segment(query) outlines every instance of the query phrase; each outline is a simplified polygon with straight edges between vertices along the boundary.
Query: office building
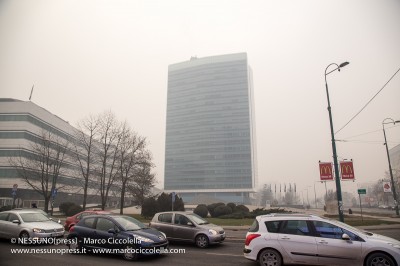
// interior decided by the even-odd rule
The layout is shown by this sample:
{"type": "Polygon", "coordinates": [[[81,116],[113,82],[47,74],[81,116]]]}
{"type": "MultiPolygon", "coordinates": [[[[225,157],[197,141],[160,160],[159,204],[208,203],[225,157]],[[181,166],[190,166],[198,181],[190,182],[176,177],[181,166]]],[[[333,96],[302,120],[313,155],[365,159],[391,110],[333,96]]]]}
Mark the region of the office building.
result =
{"type": "MultiPolygon", "coordinates": [[[[0,98],[0,206],[9,205],[13,199],[12,195],[13,187],[16,191],[15,197],[19,207],[30,207],[32,202],[37,203],[39,208],[43,208],[43,196],[36,192],[18,174],[18,172],[13,165],[11,160],[32,155],[34,143],[39,141],[43,132],[50,132],[62,140],[70,140],[74,139],[76,129],[67,122],[43,108],[30,101],[24,101],[6,98],[0,98]]],[[[77,173],[78,167],[77,162],[72,160],[73,156],[69,156],[69,161],[66,160],[67,170],[62,172],[57,182],[58,193],[55,197],[56,206],[65,201],[71,201],[82,204],[82,181],[77,173]]],[[[90,188],[88,202],[98,202],[97,190],[94,184],[90,188]]]]}
{"type": "Polygon", "coordinates": [[[249,203],[252,194],[255,190],[257,177],[255,124],[253,97],[252,71],[249,66],[246,53],[240,53],[200,58],[193,57],[188,61],[170,65],[168,71],[168,87],[166,133],[165,166],[165,192],[176,192],[187,202],[201,194],[228,202],[249,203]]]}

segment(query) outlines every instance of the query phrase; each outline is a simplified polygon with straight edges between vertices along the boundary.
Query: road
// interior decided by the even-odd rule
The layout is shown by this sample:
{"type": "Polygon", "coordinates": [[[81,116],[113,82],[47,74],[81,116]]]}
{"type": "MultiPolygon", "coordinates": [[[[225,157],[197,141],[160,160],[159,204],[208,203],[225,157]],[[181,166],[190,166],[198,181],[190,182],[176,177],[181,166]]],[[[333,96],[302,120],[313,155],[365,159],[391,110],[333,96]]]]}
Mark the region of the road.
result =
{"type": "MultiPolygon", "coordinates": [[[[181,249],[185,249],[185,254],[171,254],[153,257],[149,257],[143,258],[133,264],[136,265],[225,265],[234,265],[255,266],[256,264],[245,259],[242,254],[243,246],[243,242],[229,241],[220,245],[212,246],[206,249],[201,249],[189,244],[171,244],[169,248],[181,249]]],[[[120,256],[114,255],[98,255],[86,254],[82,255],[64,254],[12,254],[11,249],[62,249],[66,246],[43,245],[37,246],[22,246],[14,244],[10,244],[9,241],[3,240],[0,243],[0,251],[1,265],[6,266],[27,265],[31,266],[56,265],[93,266],[91,265],[102,266],[108,266],[117,263],[120,265],[132,265],[132,262],[124,261],[120,256]]]]}
{"type": "MultiPolygon", "coordinates": [[[[154,257],[147,257],[133,263],[135,265],[169,265],[173,266],[182,265],[234,265],[253,266],[257,265],[256,263],[245,259],[242,254],[244,243],[244,237],[247,231],[239,230],[237,231],[227,230],[227,238],[226,242],[220,245],[212,246],[206,249],[198,249],[194,245],[171,243],[170,248],[186,250],[184,254],[171,254],[154,257]]],[[[133,265],[132,262],[124,261],[120,256],[114,255],[101,255],[85,254],[81,255],[65,254],[13,254],[11,250],[16,249],[30,250],[36,249],[41,252],[52,250],[59,252],[67,246],[61,245],[46,245],[24,246],[15,244],[11,244],[9,240],[0,240],[0,265],[5,266],[27,265],[32,266],[57,265],[89,266],[93,265],[100,266],[108,266],[117,263],[120,265],[133,265]]],[[[372,232],[382,234],[400,240],[400,229],[387,229],[369,230],[372,232]]]]}

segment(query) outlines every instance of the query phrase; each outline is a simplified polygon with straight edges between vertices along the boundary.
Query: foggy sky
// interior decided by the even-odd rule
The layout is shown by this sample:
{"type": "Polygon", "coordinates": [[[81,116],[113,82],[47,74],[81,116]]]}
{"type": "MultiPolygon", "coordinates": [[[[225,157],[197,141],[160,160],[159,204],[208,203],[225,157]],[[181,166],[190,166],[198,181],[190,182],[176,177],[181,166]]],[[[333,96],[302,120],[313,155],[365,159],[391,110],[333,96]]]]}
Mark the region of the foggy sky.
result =
{"type": "MultiPolygon", "coordinates": [[[[335,0],[262,1],[248,0],[206,1],[170,0],[164,1],[68,0],[0,0],[0,97],[28,100],[31,87],[35,85],[32,101],[74,125],[82,118],[111,109],[121,121],[126,119],[139,134],[147,137],[154,157],[156,175],[159,181],[156,187],[163,187],[168,65],[189,60],[191,56],[201,57],[242,52],[247,52],[249,63],[253,70],[259,183],[297,183],[298,192],[315,184],[319,193],[324,193],[324,187],[319,182],[318,161],[332,161],[332,152],[324,77],[325,68],[331,63],[351,62],[342,71],[329,74],[328,81],[335,132],[348,122],[383,86],[400,67],[400,2],[395,0],[335,0]]],[[[400,121],[400,73],[377,96],[358,117],[336,135],[338,158],[354,159],[356,182],[342,182],[342,190],[353,192],[363,183],[376,181],[384,177],[388,167],[382,132],[382,122],[387,116],[400,121]]],[[[389,149],[400,143],[400,126],[386,125],[389,149]]],[[[328,188],[334,188],[334,183],[329,183],[328,188]]]]}

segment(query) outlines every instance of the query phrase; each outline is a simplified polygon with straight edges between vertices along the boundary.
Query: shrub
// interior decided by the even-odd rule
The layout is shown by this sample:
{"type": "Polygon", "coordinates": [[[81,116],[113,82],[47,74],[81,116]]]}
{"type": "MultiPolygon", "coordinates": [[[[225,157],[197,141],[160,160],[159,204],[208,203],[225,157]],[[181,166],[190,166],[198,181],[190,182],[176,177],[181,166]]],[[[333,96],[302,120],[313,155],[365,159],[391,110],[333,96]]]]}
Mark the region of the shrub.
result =
{"type": "Polygon", "coordinates": [[[66,213],[67,216],[72,216],[78,213],[83,211],[83,208],[81,206],[74,204],[71,206],[70,207],[66,213]]]}
{"type": "Polygon", "coordinates": [[[8,205],[0,207],[0,212],[5,211],[11,210],[12,209],[12,205],[8,205]]]}
{"type": "Polygon", "coordinates": [[[213,217],[217,217],[214,214],[214,209],[219,206],[225,206],[225,204],[223,203],[215,203],[208,205],[207,208],[212,218],[213,217]]]}
{"type": "Polygon", "coordinates": [[[141,211],[141,215],[144,217],[153,217],[156,212],[157,214],[157,208],[158,208],[157,204],[157,200],[153,197],[148,197],[150,198],[145,198],[145,199],[143,203],[141,211]]]}
{"type": "Polygon", "coordinates": [[[208,214],[208,210],[206,205],[202,204],[199,205],[195,208],[193,212],[203,218],[206,218],[208,214]]]}
{"type": "Polygon", "coordinates": [[[249,209],[244,205],[240,205],[236,206],[236,207],[235,211],[239,211],[240,209],[241,212],[248,213],[249,211],[249,209]]]}
{"type": "Polygon", "coordinates": [[[228,203],[227,206],[229,206],[231,208],[232,212],[235,212],[236,208],[236,204],[234,203],[228,203]]]}
{"type": "Polygon", "coordinates": [[[224,205],[219,205],[221,206],[217,206],[214,210],[214,217],[219,217],[223,215],[227,215],[232,213],[232,209],[228,206],[224,205]]]}
{"type": "Polygon", "coordinates": [[[258,208],[254,210],[250,213],[255,216],[262,215],[273,213],[286,213],[288,212],[283,209],[278,208],[276,209],[267,209],[267,210],[263,208],[258,208]]]}
{"type": "Polygon", "coordinates": [[[59,205],[59,210],[60,212],[65,214],[68,215],[67,213],[70,207],[77,204],[73,203],[74,202],[64,202],[59,205]]]}

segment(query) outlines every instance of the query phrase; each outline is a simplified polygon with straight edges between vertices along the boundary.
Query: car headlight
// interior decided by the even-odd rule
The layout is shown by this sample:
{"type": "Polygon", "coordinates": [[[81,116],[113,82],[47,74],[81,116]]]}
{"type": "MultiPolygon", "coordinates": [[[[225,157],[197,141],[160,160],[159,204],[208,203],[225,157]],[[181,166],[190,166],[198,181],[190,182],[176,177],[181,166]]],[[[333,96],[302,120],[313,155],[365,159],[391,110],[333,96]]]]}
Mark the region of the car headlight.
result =
{"type": "Polygon", "coordinates": [[[153,243],[154,241],[148,238],[142,236],[134,235],[134,238],[139,242],[153,243]]]}
{"type": "Polygon", "coordinates": [[[43,230],[38,228],[34,228],[33,231],[33,232],[38,233],[42,233],[45,231],[43,230]]]}
{"type": "Polygon", "coordinates": [[[160,233],[165,237],[163,238],[167,238],[165,233],[164,233],[160,231],[160,233]]]}
{"type": "Polygon", "coordinates": [[[215,230],[211,229],[209,229],[209,233],[212,235],[216,235],[219,233],[215,230]]]}

